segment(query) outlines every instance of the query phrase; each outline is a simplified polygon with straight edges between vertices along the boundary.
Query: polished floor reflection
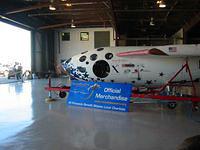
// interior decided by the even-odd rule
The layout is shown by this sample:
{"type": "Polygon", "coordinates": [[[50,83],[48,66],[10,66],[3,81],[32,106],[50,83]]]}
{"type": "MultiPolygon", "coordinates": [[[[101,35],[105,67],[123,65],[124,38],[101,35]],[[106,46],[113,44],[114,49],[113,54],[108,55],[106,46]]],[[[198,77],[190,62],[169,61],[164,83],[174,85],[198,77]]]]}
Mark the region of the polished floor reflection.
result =
{"type": "MultiPolygon", "coordinates": [[[[0,150],[4,149],[23,150],[77,150],[120,150],[124,149],[129,150],[175,150],[176,148],[185,138],[200,134],[200,123],[196,122],[200,119],[200,113],[192,113],[190,110],[190,104],[180,103],[176,110],[170,110],[163,104],[134,104],[131,108],[131,112],[127,113],[114,112],[101,110],[67,106],[65,100],[60,100],[46,104],[45,99],[48,94],[43,88],[47,84],[47,80],[33,80],[22,83],[18,83],[4,84],[0,85],[0,150]]],[[[59,84],[60,81],[54,81],[55,84],[59,84]]]]}

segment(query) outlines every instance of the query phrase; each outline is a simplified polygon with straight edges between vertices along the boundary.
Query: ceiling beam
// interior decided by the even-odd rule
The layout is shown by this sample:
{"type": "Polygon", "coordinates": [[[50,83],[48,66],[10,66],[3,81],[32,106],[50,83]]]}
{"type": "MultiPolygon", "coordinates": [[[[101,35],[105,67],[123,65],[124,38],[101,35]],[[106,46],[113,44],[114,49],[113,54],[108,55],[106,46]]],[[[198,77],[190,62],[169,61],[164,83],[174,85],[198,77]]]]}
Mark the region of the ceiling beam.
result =
{"type": "Polygon", "coordinates": [[[184,32],[187,32],[194,26],[198,23],[200,22],[200,12],[198,13],[191,18],[191,20],[190,20],[186,23],[185,24],[183,27],[184,32]]]}
{"type": "Polygon", "coordinates": [[[111,20],[111,24],[114,29],[115,29],[116,33],[118,33],[117,30],[116,19],[113,6],[113,0],[109,0],[110,5],[106,5],[107,8],[110,8],[111,15],[108,11],[107,14],[108,16],[111,20]]]}
{"type": "MultiPolygon", "coordinates": [[[[7,15],[14,14],[22,12],[26,12],[29,11],[43,8],[48,7],[50,6],[48,5],[59,6],[65,6],[66,4],[66,2],[55,2],[51,3],[49,2],[45,2],[47,3],[37,4],[33,6],[28,7],[19,9],[5,13],[7,15]]],[[[100,3],[101,2],[81,2],[77,3],[72,3],[71,2],[72,6],[81,5],[92,5],[100,3]]]]}
{"type": "MultiPolygon", "coordinates": [[[[46,29],[55,28],[62,27],[67,25],[71,25],[73,23],[69,22],[65,22],[67,23],[63,23],[51,25],[43,26],[38,28],[39,30],[46,29]]],[[[97,23],[102,22],[102,20],[98,20],[100,19],[96,20],[84,20],[76,21],[72,22],[75,24],[86,23],[97,23]]],[[[103,23],[106,22],[110,22],[110,20],[103,20],[103,23]]]]}
{"type": "Polygon", "coordinates": [[[143,12],[141,13],[148,12],[170,12],[168,11],[172,12],[170,11],[181,12],[199,12],[199,9],[172,9],[174,10],[168,9],[115,9],[114,12],[119,13],[125,13],[130,12],[128,13],[135,12],[143,12]]]}
{"type": "Polygon", "coordinates": [[[19,26],[23,28],[25,28],[29,30],[35,29],[34,28],[30,26],[25,24],[18,21],[16,21],[14,20],[1,15],[0,16],[0,21],[1,21],[13,24],[19,26]]]}
{"type": "Polygon", "coordinates": [[[166,21],[169,15],[174,9],[178,3],[178,0],[175,1],[175,2],[171,7],[167,13],[165,17],[165,19],[166,21]]]}
{"type": "Polygon", "coordinates": [[[6,15],[15,14],[17,13],[29,11],[42,8],[47,7],[49,7],[50,3],[46,3],[44,4],[39,4],[32,6],[24,8],[18,9],[11,11],[5,13],[6,15]]]}
{"type": "Polygon", "coordinates": [[[99,10],[95,9],[73,9],[71,10],[59,12],[54,12],[48,13],[50,12],[44,13],[38,13],[32,14],[28,14],[29,17],[46,16],[51,16],[62,15],[77,14],[82,14],[89,13],[93,14],[98,11],[100,13],[105,13],[104,11],[108,9],[97,9],[99,10]]]}
{"type": "MultiPolygon", "coordinates": [[[[122,21],[133,22],[142,22],[140,21],[150,22],[150,17],[149,19],[147,18],[131,18],[131,19],[119,17],[118,20],[118,21],[122,21]]],[[[163,18],[154,18],[154,21],[157,22],[157,21],[161,22],[165,22],[166,20],[163,18]]]]}

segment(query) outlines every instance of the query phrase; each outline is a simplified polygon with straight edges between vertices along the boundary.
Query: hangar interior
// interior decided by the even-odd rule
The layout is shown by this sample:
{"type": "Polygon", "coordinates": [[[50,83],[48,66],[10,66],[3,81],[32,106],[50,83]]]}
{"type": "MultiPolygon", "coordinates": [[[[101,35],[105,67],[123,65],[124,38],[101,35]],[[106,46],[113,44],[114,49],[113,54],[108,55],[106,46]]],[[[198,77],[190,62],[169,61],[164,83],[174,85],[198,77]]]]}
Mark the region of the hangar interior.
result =
{"type": "MultiPolygon", "coordinates": [[[[177,108],[172,110],[165,107],[166,103],[148,100],[141,103],[135,103],[130,106],[131,111],[127,113],[115,112],[110,111],[86,108],[66,106],[66,98],[53,102],[46,102],[44,98],[48,97],[48,92],[44,88],[48,83],[49,74],[56,77],[55,67],[62,62],[71,58],[72,56],[101,47],[130,46],[157,46],[179,44],[200,44],[200,0],[100,0],[0,0],[0,21],[30,31],[31,35],[31,69],[27,72],[32,75],[23,82],[16,81],[6,84],[0,84],[1,105],[0,106],[0,149],[72,149],[76,150],[81,149],[132,149],[141,150],[158,149],[162,150],[177,149],[181,149],[180,146],[186,138],[197,136],[197,149],[200,149],[200,142],[199,111],[192,112],[192,104],[189,102],[179,102],[177,108]]],[[[53,78],[51,83],[56,84],[65,83],[70,85],[70,80],[68,77],[62,78],[53,78]]],[[[196,90],[198,97],[200,94],[199,79],[196,84],[196,90]]],[[[57,96],[56,92],[52,95],[57,96]]],[[[19,40],[21,35],[18,35],[19,40]]]]}

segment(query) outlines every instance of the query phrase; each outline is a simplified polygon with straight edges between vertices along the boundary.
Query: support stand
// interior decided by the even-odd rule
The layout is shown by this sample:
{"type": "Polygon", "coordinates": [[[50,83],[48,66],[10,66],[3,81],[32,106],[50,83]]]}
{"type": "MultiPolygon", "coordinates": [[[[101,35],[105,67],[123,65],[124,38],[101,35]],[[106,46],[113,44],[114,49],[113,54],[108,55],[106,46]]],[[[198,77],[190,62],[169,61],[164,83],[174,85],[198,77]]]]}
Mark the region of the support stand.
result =
{"type": "MultiPolygon", "coordinates": [[[[51,90],[48,91],[48,97],[44,100],[47,102],[52,102],[57,100],[55,99],[53,99],[52,96],[51,90]]],[[[49,74],[48,83],[49,88],[51,88],[51,74],[50,76],[49,74]]]]}
{"type": "Polygon", "coordinates": [[[182,72],[185,67],[186,71],[187,72],[188,72],[190,79],[190,80],[192,84],[193,92],[193,96],[196,97],[196,90],[192,76],[188,62],[187,58],[186,61],[186,62],[182,67],[169,81],[163,86],[162,85],[161,89],[157,92],[160,93],[165,90],[165,89],[168,85],[172,84],[172,81],[182,72]]]}
{"type": "Polygon", "coordinates": [[[68,92],[69,92],[70,88],[69,86],[65,86],[57,87],[59,86],[53,87],[52,88],[51,81],[51,77],[49,74],[48,83],[48,87],[44,87],[46,88],[44,89],[48,91],[48,98],[47,96],[46,101],[51,102],[51,101],[55,101],[57,100],[52,98],[52,93],[50,92],[55,91],[53,92],[58,91],[61,92],[59,94],[60,98],[65,98],[67,94],[65,93],[68,92]]]}

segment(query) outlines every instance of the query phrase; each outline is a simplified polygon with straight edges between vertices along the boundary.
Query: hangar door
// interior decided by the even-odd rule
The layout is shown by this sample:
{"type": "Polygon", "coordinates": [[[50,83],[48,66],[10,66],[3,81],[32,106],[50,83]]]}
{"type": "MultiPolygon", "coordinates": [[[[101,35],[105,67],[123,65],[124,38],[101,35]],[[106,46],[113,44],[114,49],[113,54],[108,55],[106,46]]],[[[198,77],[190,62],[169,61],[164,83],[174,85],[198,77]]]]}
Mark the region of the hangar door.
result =
{"type": "Polygon", "coordinates": [[[108,31],[95,31],[94,34],[94,48],[103,47],[109,47],[110,45],[110,32],[108,31]]]}
{"type": "Polygon", "coordinates": [[[1,40],[0,49],[1,56],[0,59],[0,82],[4,83],[3,79],[16,79],[16,73],[18,69],[22,70],[23,72],[26,70],[30,70],[31,68],[31,32],[27,30],[2,22],[0,22],[0,42],[1,40]]]}

